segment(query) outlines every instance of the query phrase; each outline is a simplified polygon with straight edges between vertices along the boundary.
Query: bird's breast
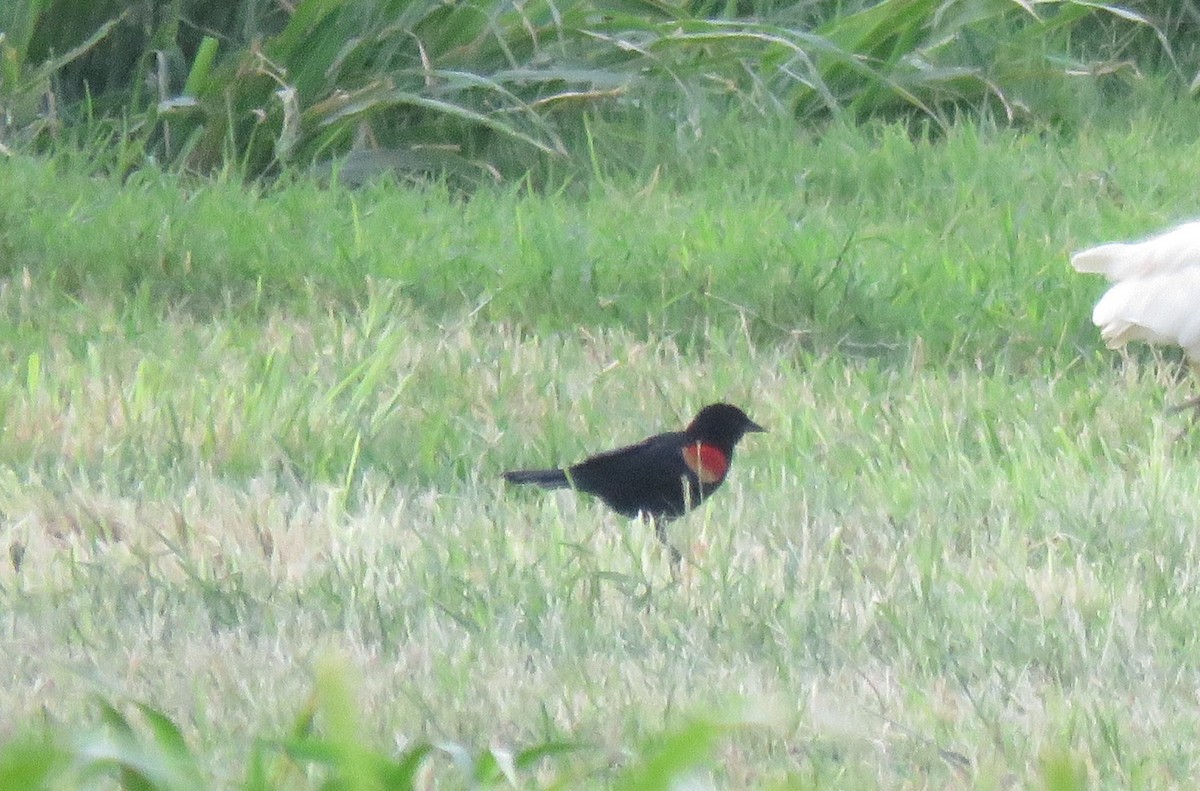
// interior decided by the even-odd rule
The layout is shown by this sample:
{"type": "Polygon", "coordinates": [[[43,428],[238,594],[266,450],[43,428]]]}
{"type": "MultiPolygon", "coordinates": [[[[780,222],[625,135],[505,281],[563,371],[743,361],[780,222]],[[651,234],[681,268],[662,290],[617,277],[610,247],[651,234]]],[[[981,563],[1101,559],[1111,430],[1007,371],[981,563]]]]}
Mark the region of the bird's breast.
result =
{"type": "Polygon", "coordinates": [[[697,477],[702,484],[716,484],[721,482],[728,471],[729,461],[726,455],[719,449],[712,445],[697,442],[686,446],[681,450],[686,465],[697,477]]]}

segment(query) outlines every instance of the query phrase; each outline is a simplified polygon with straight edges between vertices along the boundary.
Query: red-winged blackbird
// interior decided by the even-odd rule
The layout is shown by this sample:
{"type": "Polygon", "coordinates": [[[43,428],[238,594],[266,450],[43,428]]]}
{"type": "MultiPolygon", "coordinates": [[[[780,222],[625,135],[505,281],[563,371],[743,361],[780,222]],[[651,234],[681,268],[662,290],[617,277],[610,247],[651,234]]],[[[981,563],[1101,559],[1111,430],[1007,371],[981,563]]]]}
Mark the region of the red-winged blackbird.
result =
{"type": "Polygon", "coordinates": [[[658,538],[669,547],[674,563],[680,559],[679,553],[666,540],[665,523],[684,514],[701,503],[724,482],[732,461],[735,446],[746,433],[766,431],[736,406],[716,402],[703,408],[684,431],[658,434],[636,444],[595,455],[567,468],[510,471],[504,473],[505,480],[515,484],[534,484],[546,489],[571,488],[597,496],[612,509],[629,518],[641,517],[654,520],[658,538]]]}

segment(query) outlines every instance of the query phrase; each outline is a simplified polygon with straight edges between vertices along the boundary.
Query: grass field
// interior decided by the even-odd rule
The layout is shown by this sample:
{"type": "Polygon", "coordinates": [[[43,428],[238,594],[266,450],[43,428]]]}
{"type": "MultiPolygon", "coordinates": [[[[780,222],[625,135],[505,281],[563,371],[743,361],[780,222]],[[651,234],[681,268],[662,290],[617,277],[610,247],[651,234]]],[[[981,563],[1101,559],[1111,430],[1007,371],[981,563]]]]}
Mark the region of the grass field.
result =
{"type": "MultiPolygon", "coordinates": [[[[123,184],[81,175],[71,162],[0,158],[0,335],[8,364],[0,370],[0,510],[9,561],[0,566],[0,738],[33,729],[72,734],[101,719],[95,700],[147,702],[178,724],[211,787],[242,787],[253,738],[283,738],[305,714],[323,661],[342,667],[367,742],[384,754],[415,742],[452,742],[473,751],[580,742],[587,746],[521,773],[525,786],[608,787],[639,761],[649,789],[654,738],[717,712],[731,720],[696,787],[862,788],[1184,788],[1200,771],[1198,691],[1200,468],[1186,419],[1163,410],[1195,392],[1176,357],[1103,351],[1087,316],[1103,284],[1068,271],[1067,252],[1095,242],[1143,234],[1194,214],[1200,163],[1193,106],[1171,104],[1048,137],[967,124],[931,141],[885,126],[837,130],[814,142],[775,125],[719,128],[637,183],[604,176],[548,196],[505,187],[472,196],[383,184],[351,193],[301,183],[260,190],[142,174],[123,184]],[[737,402],[772,433],[747,438],[726,488],[671,533],[692,560],[676,581],[653,535],[580,497],[505,491],[501,470],[572,459],[680,423],[712,400],[737,402]]],[[[423,783],[470,784],[444,757],[430,761],[423,783]]],[[[298,772],[279,787],[319,786],[320,775],[298,772]]]]}

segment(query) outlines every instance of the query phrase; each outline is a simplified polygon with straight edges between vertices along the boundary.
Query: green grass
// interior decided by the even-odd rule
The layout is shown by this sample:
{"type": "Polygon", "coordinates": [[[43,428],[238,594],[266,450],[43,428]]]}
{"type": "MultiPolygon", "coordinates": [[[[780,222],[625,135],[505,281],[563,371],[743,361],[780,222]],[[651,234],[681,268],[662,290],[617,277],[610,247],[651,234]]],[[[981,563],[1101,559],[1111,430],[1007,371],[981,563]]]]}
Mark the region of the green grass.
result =
{"type": "MultiPolygon", "coordinates": [[[[0,541],[19,562],[0,564],[0,740],[31,730],[73,736],[102,720],[94,695],[111,702],[109,729],[140,721],[138,699],[176,723],[201,776],[215,787],[242,787],[259,740],[328,739],[290,753],[365,762],[347,743],[387,755],[449,741],[480,761],[490,748],[586,745],[520,771],[527,785],[656,787],[680,740],[711,759],[717,786],[827,788],[1173,787],[1200,773],[1189,659],[1197,653],[1200,479],[1194,438],[1175,439],[1187,421],[1162,410],[1194,390],[1173,359],[1105,352],[1086,318],[1102,284],[1069,272],[1067,252],[1093,242],[1148,232],[1190,214],[1198,172],[1191,107],[1174,105],[1046,138],[964,124],[938,140],[913,139],[894,127],[844,128],[812,142],[776,129],[719,128],[654,178],[632,184],[602,172],[582,191],[543,195],[500,189],[471,196],[379,185],[352,194],[299,184],[260,191],[142,174],[124,184],[79,175],[71,163],[0,159],[0,335],[8,364],[0,368],[0,541]],[[654,536],[574,496],[505,491],[502,469],[566,460],[679,423],[714,399],[735,401],[772,432],[746,440],[726,488],[671,533],[694,561],[674,583],[654,536]],[[751,724],[711,726],[712,709],[751,724]],[[318,670],[333,655],[348,668],[342,675],[318,670]]],[[[436,752],[426,770],[456,788],[472,776],[436,752]]],[[[291,786],[320,783],[321,771],[292,767],[291,786]]]]}
{"type": "MultiPolygon", "coordinates": [[[[899,126],[836,127],[814,142],[783,123],[714,122],[707,135],[666,152],[658,142],[639,145],[661,168],[635,180],[601,171],[581,189],[532,196],[519,186],[484,191],[467,199],[436,187],[420,192],[381,185],[353,193],[323,191],[306,183],[254,193],[230,183],[185,184],[144,173],[121,185],[15,156],[0,163],[7,187],[0,199],[3,265],[11,274],[24,271],[54,291],[167,304],[201,319],[215,312],[260,320],[268,307],[317,312],[357,304],[381,281],[397,286],[394,296],[432,318],[476,308],[482,318],[544,333],[584,326],[629,328],[639,335],[672,336],[685,346],[703,338],[706,326],[748,327],[755,340],[770,343],[800,337],[809,349],[884,352],[920,340],[928,353],[960,362],[1006,357],[1014,364],[1093,345],[1085,314],[1099,284],[1064,274],[1063,259],[1072,247],[1165,225],[1191,212],[1197,125],[1190,107],[1155,96],[1133,101],[1132,120],[1082,129],[1060,141],[964,123],[943,136],[912,136],[899,126]]],[[[605,129],[604,162],[612,149],[638,150],[627,129],[605,129]]]]}

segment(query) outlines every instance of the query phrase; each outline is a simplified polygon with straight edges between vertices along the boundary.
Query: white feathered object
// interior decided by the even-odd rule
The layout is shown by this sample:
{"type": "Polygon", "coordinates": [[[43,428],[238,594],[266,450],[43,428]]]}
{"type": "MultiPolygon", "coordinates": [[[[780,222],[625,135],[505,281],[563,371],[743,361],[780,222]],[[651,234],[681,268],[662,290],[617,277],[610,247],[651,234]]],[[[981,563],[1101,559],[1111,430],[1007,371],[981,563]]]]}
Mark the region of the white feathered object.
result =
{"type": "Polygon", "coordinates": [[[1094,307],[1092,319],[1110,348],[1120,347],[1131,340],[1182,347],[1193,367],[1200,366],[1200,221],[1184,224],[1139,242],[1105,244],[1078,252],[1072,256],[1071,264],[1078,272],[1104,274],[1113,284],[1094,307]]]}

